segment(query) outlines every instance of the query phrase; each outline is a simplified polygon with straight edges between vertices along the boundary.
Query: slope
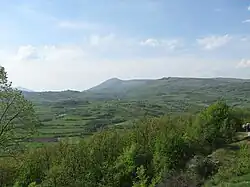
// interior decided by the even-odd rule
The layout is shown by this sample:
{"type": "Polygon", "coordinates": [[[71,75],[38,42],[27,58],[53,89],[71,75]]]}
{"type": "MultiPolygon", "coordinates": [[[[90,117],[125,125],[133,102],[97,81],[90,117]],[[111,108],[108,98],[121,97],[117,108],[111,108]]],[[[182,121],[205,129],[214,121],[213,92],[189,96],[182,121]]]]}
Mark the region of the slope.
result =
{"type": "Polygon", "coordinates": [[[122,80],[114,78],[106,81],[103,83],[86,91],[80,92],[73,91],[53,92],[27,93],[26,97],[32,101],[37,102],[54,102],[71,99],[82,100],[108,100],[112,99],[133,100],[150,100],[154,99],[159,100],[186,100],[193,101],[202,100],[202,102],[209,103],[221,97],[225,98],[229,100],[234,100],[234,104],[244,104],[247,102],[250,95],[250,80],[238,79],[214,78],[209,79],[195,78],[167,78],[152,80],[154,79],[136,80],[122,80]]]}
{"type": "Polygon", "coordinates": [[[35,104],[35,108],[43,125],[39,130],[40,135],[48,137],[76,136],[89,134],[97,131],[102,128],[110,127],[119,128],[129,127],[135,120],[144,118],[146,116],[156,117],[171,113],[176,115],[188,113],[195,113],[210,104],[221,98],[225,99],[228,104],[240,107],[250,107],[250,80],[217,78],[211,79],[189,78],[164,78],[154,80],[150,79],[140,80],[127,80],[111,79],[89,90],[81,92],[76,91],[50,92],[24,92],[25,97],[31,100],[35,104]]]}

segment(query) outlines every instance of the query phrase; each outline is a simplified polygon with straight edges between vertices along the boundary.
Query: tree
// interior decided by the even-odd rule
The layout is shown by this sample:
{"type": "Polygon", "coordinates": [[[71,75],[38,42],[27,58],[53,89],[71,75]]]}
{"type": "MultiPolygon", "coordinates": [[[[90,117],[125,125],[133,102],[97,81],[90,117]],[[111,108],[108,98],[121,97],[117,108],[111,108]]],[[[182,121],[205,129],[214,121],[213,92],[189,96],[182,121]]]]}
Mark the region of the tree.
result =
{"type": "Polygon", "coordinates": [[[231,107],[227,105],[224,101],[219,101],[211,105],[206,109],[200,113],[195,124],[196,126],[193,127],[193,131],[197,136],[198,140],[195,140],[200,143],[201,148],[203,148],[207,146],[208,150],[209,151],[210,151],[217,148],[226,143],[230,143],[234,137],[236,132],[237,126],[237,121],[232,112],[233,111],[231,107]]]}
{"type": "Polygon", "coordinates": [[[4,68],[0,66],[0,156],[4,153],[10,153],[19,148],[19,143],[23,141],[23,139],[28,137],[29,133],[27,132],[32,132],[38,121],[35,114],[32,103],[26,100],[20,91],[16,89],[12,88],[12,83],[8,81],[7,73],[4,68]]]}

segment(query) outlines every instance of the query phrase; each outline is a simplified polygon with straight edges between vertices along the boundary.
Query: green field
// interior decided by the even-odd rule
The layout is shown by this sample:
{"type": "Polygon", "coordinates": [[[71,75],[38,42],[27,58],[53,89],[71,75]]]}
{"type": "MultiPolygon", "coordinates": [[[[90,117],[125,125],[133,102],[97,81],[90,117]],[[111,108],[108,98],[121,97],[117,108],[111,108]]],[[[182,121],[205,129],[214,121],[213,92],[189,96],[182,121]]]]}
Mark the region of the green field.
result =
{"type": "MultiPolygon", "coordinates": [[[[147,187],[160,186],[175,186],[179,187],[194,186],[248,186],[250,181],[249,175],[250,171],[250,150],[249,139],[242,128],[242,124],[250,121],[250,81],[237,79],[203,79],[165,78],[157,80],[136,80],[124,81],[117,79],[111,79],[98,86],[83,92],[70,91],[58,92],[22,92],[31,103],[24,99],[20,92],[13,91],[7,92],[6,97],[14,93],[19,94],[20,102],[13,106],[18,106],[24,102],[31,107],[21,116],[20,120],[27,118],[27,131],[20,126],[17,119],[14,130],[9,132],[6,137],[6,149],[2,149],[2,153],[7,155],[0,160],[0,186],[15,186],[26,187],[35,186],[39,187],[64,186],[115,186],[147,187]],[[29,124],[35,127],[33,131],[29,131],[29,124]],[[33,132],[30,137],[28,132],[33,132]]],[[[7,125],[10,118],[6,117],[7,125]]],[[[9,111],[10,117],[14,112],[9,111]]],[[[2,99],[3,106],[7,106],[2,99]]],[[[2,127],[3,131],[6,125],[2,127]]]]}
{"type": "Polygon", "coordinates": [[[223,99],[229,104],[236,107],[250,108],[250,80],[218,78],[217,79],[173,78],[164,78],[156,80],[131,80],[125,81],[117,79],[111,79],[95,87],[83,92],[72,91],[54,92],[24,92],[25,97],[33,102],[37,113],[42,123],[38,130],[39,134],[35,136],[44,137],[83,137],[105,128],[129,128],[136,120],[144,118],[145,116],[156,117],[164,115],[193,114],[219,99],[223,99]]]}

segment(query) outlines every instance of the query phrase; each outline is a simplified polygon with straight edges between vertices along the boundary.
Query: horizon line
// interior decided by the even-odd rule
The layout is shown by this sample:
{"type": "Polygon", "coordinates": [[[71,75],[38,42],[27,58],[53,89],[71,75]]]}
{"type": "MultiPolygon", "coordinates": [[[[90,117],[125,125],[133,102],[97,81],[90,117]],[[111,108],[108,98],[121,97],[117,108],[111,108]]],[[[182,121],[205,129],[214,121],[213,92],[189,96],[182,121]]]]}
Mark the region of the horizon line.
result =
{"type": "Polygon", "coordinates": [[[94,87],[99,86],[101,84],[113,79],[116,79],[120,81],[125,81],[142,80],[157,80],[173,78],[186,79],[228,79],[245,80],[250,80],[249,78],[245,78],[229,77],[221,77],[223,76],[215,77],[190,77],[176,76],[172,76],[174,77],[170,77],[152,78],[140,78],[126,79],[122,79],[115,77],[107,79],[104,81],[100,82],[100,83],[89,88],[83,90],[71,89],[54,90],[44,90],[40,91],[20,86],[17,86],[13,87],[17,89],[20,88],[24,89],[19,91],[22,91],[30,93],[35,93],[52,92],[65,92],[69,91],[74,92],[82,92],[87,91],[94,87]]]}

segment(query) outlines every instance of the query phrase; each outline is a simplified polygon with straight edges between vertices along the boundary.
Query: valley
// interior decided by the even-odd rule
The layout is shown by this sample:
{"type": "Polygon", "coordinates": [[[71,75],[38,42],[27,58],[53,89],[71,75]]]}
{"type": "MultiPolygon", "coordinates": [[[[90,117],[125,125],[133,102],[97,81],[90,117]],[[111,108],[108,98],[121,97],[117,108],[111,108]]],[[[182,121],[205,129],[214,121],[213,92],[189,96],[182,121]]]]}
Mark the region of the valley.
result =
{"type": "Polygon", "coordinates": [[[157,117],[165,115],[177,115],[194,114],[216,101],[222,99],[232,106],[242,108],[250,108],[250,80],[238,79],[216,78],[207,79],[197,78],[174,78],[169,77],[155,80],[122,80],[114,78],[106,81],[99,85],[83,92],[77,91],[47,92],[32,92],[22,91],[26,98],[34,103],[36,111],[41,122],[38,132],[34,137],[46,138],[69,137],[85,137],[106,128],[124,129],[129,128],[138,120],[148,117],[157,117]]]}
{"type": "Polygon", "coordinates": [[[250,80],[218,78],[211,79],[191,78],[165,78],[154,80],[122,80],[115,78],[108,80],[101,84],[85,91],[37,92],[22,88],[21,90],[12,89],[6,78],[4,68],[2,68],[2,75],[1,108],[2,112],[0,138],[1,142],[0,163],[0,186],[37,187],[66,186],[131,186],[135,187],[164,186],[178,187],[195,186],[215,186],[219,187],[224,185],[233,186],[238,185],[247,186],[249,179],[250,167],[248,163],[250,146],[249,145],[249,137],[241,125],[250,121],[250,80]]]}
{"type": "Polygon", "coordinates": [[[140,0],[133,1],[123,0],[97,1],[77,0],[66,1],[52,0],[38,0],[10,1],[2,0],[1,4],[0,19],[0,156],[0,187],[250,187],[250,36],[249,32],[250,16],[250,1],[224,0],[200,1],[196,0],[140,0]]]}

